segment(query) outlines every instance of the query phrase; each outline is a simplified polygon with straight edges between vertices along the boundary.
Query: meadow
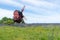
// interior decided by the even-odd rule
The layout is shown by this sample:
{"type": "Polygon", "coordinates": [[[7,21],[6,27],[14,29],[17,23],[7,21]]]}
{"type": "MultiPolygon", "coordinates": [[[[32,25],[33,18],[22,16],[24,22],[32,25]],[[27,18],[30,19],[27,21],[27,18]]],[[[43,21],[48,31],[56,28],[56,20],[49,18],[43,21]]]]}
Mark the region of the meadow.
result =
{"type": "Polygon", "coordinates": [[[33,27],[35,26],[31,26],[27,27],[29,26],[23,27],[11,26],[0,26],[0,40],[60,40],[60,26],[56,25],[58,26],[54,26],[49,25],[45,26],[37,26],[33,27]]]}

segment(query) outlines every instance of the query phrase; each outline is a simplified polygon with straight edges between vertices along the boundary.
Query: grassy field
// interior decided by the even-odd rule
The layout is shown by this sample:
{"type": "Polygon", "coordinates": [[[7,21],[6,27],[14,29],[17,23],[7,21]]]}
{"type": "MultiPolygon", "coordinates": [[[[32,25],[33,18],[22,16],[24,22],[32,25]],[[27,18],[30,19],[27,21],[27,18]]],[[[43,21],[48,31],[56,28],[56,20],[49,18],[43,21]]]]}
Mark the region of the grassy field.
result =
{"type": "Polygon", "coordinates": [[[0,40],[60,40],[60,26],[48,26],[46,27],[40,26],[32,27],[34,26],[30,27],[20,27],[8,26],[3,26],[1,27],[0,28],[0,40]]]}

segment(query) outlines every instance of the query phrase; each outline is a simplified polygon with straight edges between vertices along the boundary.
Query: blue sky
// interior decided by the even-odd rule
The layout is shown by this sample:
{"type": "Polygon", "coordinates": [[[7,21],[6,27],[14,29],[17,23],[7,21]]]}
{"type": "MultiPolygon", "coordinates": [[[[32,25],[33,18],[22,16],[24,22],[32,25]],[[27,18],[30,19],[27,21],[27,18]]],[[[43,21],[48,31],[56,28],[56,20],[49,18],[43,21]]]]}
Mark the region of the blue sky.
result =
{"type": "Polygon", "coordinates": [[[60,23],[60,0],[0,0],[0,19],[5,16],[11,18],[13,18],[13,14],[14,10],[17,10],[15,9],[20,10],[21,10],[24,5],[26,6],[24,12],[23,13],[25,17],[24,20],[26,23],[60,23]]]}

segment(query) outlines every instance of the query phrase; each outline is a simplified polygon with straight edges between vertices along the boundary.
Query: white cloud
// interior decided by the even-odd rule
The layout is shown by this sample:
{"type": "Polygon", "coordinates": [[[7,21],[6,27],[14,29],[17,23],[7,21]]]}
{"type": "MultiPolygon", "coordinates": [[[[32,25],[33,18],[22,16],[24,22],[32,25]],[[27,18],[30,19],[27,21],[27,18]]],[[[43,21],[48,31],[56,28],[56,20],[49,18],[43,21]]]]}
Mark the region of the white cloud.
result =
{"type": "Polygon", "coordinates": [[[24,20],[28,23],[60,23],[60,14],[56,14],[48,16],[37,15],[32,13],[29,13],[29,16],[27,12],[24,14],[27,20],[24,20]]]}
{"type": "Polygon", "coordinates": [[[21,0],[21,1],[26,3],[29,4],[30,4],[37,7],[40,7],[43,6],[41,7],[45,6],[43,7],[53,8],[57,6],[58,5],[50,2],[38,0],[21,0]]]}
{"type": "Polygon", "coordinates": [[[53,15],[59,12],[56,11],[57,8],[59,11],[60,5],[50,2],[37,0],[20,0],[24,3],[25,3],[26,6],[27,4],[26,9],[27,9],[32,11],[36,13],[37,14],[49,15],[53,15]],[[28,4],[30,5],[27,5],[28,4]]]}
{"type": "Polygon", "coordinates": [[[13,16],[13,11],[9,10],[3,9],[0,8],[0,19],[4,17],[12,18],[13,16]]]}

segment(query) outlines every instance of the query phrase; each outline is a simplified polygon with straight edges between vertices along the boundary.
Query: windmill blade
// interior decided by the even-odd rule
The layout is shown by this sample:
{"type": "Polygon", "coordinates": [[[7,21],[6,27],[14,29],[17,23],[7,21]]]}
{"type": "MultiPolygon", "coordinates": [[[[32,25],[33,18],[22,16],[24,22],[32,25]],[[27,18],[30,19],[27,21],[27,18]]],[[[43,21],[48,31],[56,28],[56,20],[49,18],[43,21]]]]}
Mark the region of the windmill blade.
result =
{"type": "Polygon", "coordinates": [[[26,20],[28,19],[24,16],[24,18],[22,19],[26,20]]]}
{"type": "Polygon", "coordinates": [[[25,8],[25,4],[24,6],[21,10],[21,12],[23,12],[25,8]]]}

